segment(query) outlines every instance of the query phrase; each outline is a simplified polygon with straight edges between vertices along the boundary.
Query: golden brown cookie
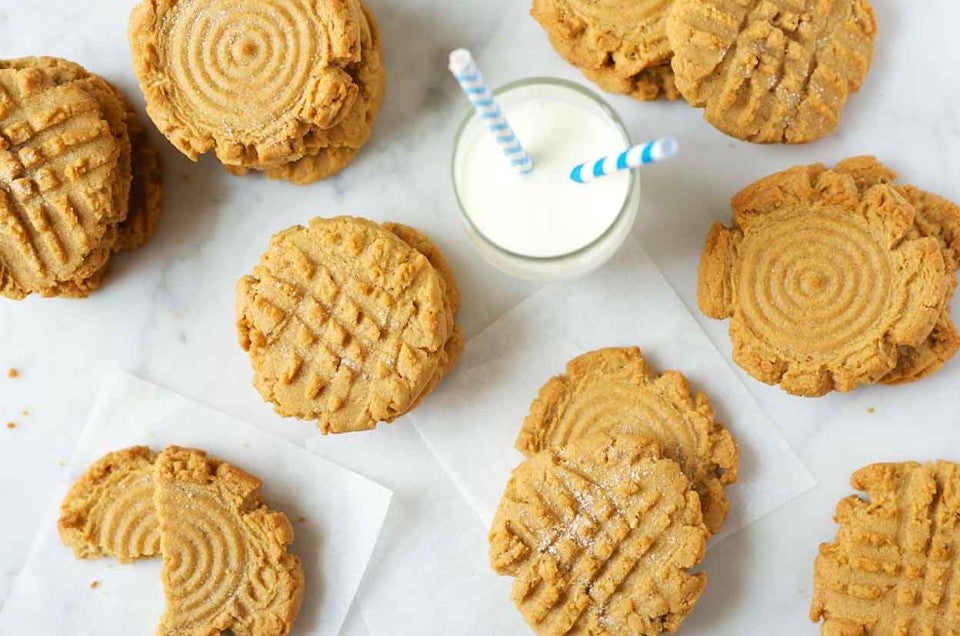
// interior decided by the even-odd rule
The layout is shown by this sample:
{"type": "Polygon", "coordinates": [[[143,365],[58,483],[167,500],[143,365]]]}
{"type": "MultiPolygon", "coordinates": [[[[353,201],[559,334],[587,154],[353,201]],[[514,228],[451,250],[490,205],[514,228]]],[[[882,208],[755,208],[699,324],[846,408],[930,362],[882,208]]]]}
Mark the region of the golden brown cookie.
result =
{"type": "Polygon", "coordinates": [[[90,466],[71,488],[62,503],[58,528],[64,544],[72,548],[78,558],[93,558],[110,556],[121,562],[160,555],[160,533],[153,502],[153,471],[155,454],[147,447],[132,447],[110,453],[90,466]]]}
{"type": "Polygon", "coordinates": [[[440,278],[450,334],[441,354],[439,366],[433,377],[411,406],[410,410],[417,407],[457,365],[463,352],[465,342],[461,328],[455,322],[461,303],[459,286],[452,270],[439,248],[426,236],[414,228],[397,223],[385,222],[383,226],[426,257],[438,274],[440,278]]]}
{"type": "Polygon", "coordinates": [[[347,166],[370,138],[385,91],[385,71],[382,60],[382,46],[379,28],[369,10],[363,6],[364,20],[362,58],[355,71],[349,70],[359,88],[358,97],[344,118],[336,125],[327,129],[316,129],[305,137],[306,156],[281,166],[266,169],[268,178],[285,180],[300,185],[307,184],[333,176],[347,166]]]}
{"type": "Polygon", "coordinates": [[[301,606],[304,578],[299,559],[286,550],[293,539],[293,529],[288,517],[265,506],[260,496],[261,480],[199,450],[168,447],[157,456],[154,501],[162,529],[160,543],[163,561],[161,576],[168,604],[158,629],[159,634],[217,634],[228,630],[236,634],[279,635],[288,634],[301,606]]]}
{"type": "Polygon", "coordinates": [[[651,100],[664,96],[675,100],[677,96],[669,63],[672,54],[665,32],[666,17],[673,0],[533,0],[531,14],[545,29],[555,50],[565,59],[582,70],[583,74],[605,91],[626,94],[642,100],[651,100]]]}
{"type": "Polygon", "coordinates": [[[440,277],[427,258],[388,230],[368,220],[353,217],[317,218],[306,227],[295,226],[276,235],[253,274],[240,279],[237,290],[237,323],[241,346],[250,353],[255,374],[254,383],[265,400],[272,402],[280,415],[316,420],[323,433],[365,430],[403,414],[412,406],[441,365],[441,354],[451,332],[440,277]]]}
{"type": "MultiPolygon", "coordinates": [[[[74,62],[54,57],[34,57],[0,62],[0,68],[7,66],[17,68],[35,67],[45,70],[57,85],[75,83],[94,96],[107,114],[115,137],[121,146],[121,158],[118,168],[129,171],[129,175],[121,174],[121,178],[130,180],[127,212],[117,227],[117,235],[112,248],[114,252],[142,247],[150,237],[159,214],[162,191],[162,169],[159,152],[150,143],[146,129],[139,117],[116,87],[74,62]]],[[[88,285],[93,280],[84,280],[88,285]]],[[[101,274],[94,279],[102,279],[101,274]]]]}
{"type": "Polygon", "coordinates": [[[491,567],[499,574],[515,577],[512,599],[536,634],[621,634],[650,635],[675,631],[696,603],[706,584],[706,574],[688,572],[702,559],[709,534],[702,522],[699,500],[676,462],[661,457],[655,441],[633,435],[596,433],[577,439],[561,449],[547,449],[530,457],[513,472],[501,500],[489,535],[491,567]]]}
{"type": "Polygon", "coordinates": [[[720,529],[730,507],[723,488],[737,479],[738,449],[729,432],[715,420],[713,408],[704,393],[692,395],[687,379],[675,370],[657,374],[649,365],[638,348],[602,349],[582,355],[567,363],[565,374],[553,378],[545,384],[532,404],[515,443],[516,448],[528,457],[545,449],[558,449],[579,438],[600,431],[615,435],[627,433],[648,437],[657,442],[666,457],[677,462],[699,495],[706,527],[714,534],[720,529]]]}
{"type": "Polygon", "coordinates": [[[810,0],[747,2],[739,0],[675,0],[665,27],[674,56],[672,63],[678,90],[691,105],[705,108],[705,119],[727,135],[757,143],[805,143],[825,136],[837,126],[841,111],[849,95],[859,90],[871,64],[877,25],[873,10],[867,0],[810,0]]]}
{"type": "Polygon", "coordinates": [[[865,492],[865,499],[853,494],[837,503],[835,518],[839,528],[834,542],[821,544],[814,568],[814,594],[810,612],[811,621],[822,622],[822,634],[841,636],[948,634],[960,633],[960,615],[955,611],[960,598],[954,579],[960,565],[957,548],[960,543],[960,466],[946,461],[922,465],[914,462],[870,465],[854,473],[851,482],[854,489],[865,492]]]}
{"type": "MultiPolygon", "coordinates": [[[[124,147],[125,127],[121,117],[103,107],[91,88],[75,81],[58,85],[46,70],[26,64],[21,69],[9,64],[0,70],[0,236],[0,294],[19,299],[29,294],[59,295],[61,286],[75,285],[101,270],[110,253],[118,222],[125,217],[129,186],[129,155],[124,147]]],[[[103,94],[104,103],[110,103],[109,95],[103,94]]]]}
{"type": "Polygon", "coordinates": [[[909,238],[916,216],[915,208],[890,185],[858,186],[856,178],[817,165],[796,167],[758,181],[733,197],[734,223],[730,230],[716,223],[708,236],[700,263],[698,301],[703,313],[714,318],[731,318],[730,331],[735,361],[757,379],[797,395],[820,396],[832,390],[847,391],[882,378],[897,365],[900,347],[917,347],[930,336],[951,283],[937,241],[933,237],[909,238]]]}
{"type": "MultiPolygon", "coordinates": [[[[931,335],[918,347],[901,347],[896,368],[881,379],[884,384],[897,385],[916,381],[935,373],[960,350],[960,336],[950,314],[950,306],[957,283],[956,277],[952,276],[948,294],[944,300],[939,317],[931,335]]],[[[898,185],[895,189],[912,204],[916,212],[915,225],[909,234],[912,238],[923,237],[934,237],[940,246],[948,272],[955,273],[960,267],[960,207],[947,200],[909,185],[898,185]]],[[[878,184],[892,184],[897,178],[896,173],[869,155],[845,160],[836,166],[836,171],[852,175],[862,188],[878,184]]]]}
{"type": "Polygon", "coordinates": [[[298,159],[306,154],[305,138],[311,131],[332,127],[349,111],[359,91],[347,69],[360,61],[361,45],[357,0],[330,0],[308,3],[292,0],[144,0],[131,13],[129,33],[134,68],[146,98],[148,114],[163,134],[192,160],[212,150],[224,165],[265,168],[298,159]]]}

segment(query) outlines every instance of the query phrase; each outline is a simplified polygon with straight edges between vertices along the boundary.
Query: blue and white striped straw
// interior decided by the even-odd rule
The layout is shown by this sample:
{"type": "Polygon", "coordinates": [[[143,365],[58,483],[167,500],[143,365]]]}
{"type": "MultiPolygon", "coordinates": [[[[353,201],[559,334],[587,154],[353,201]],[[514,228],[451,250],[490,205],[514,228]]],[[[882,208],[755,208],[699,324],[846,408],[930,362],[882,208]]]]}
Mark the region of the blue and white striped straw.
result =
{"type": "Polygon", "coordinates": [[[586,183],[596,179],[616,172],[654,163],[675,157],[679,150],[679,144],[675,139],[668,137],[663,137],[631,147],[618,155],[612,155],[592,162],[580,164],[573,168],[570,174],[570,178],[577,183],[586,183]]]}
{"type": "Polygon", "coordinates": [[[474,106],[478,115],[487,126],[513,167],[521,174],[531,173],[533,166],[532,161],[525,151],[516,135],[504,116],[500,107],[482,76],[469,51],[461,48],[450,53],[449,68],[474,106]]]}

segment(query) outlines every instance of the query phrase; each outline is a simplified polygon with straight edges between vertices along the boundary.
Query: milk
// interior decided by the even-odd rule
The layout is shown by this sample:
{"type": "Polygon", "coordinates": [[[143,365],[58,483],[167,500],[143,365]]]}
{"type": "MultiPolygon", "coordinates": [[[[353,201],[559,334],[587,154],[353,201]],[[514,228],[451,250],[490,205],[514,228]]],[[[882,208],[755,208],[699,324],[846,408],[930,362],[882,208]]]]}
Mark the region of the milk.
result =
{"type": "Polygon", "coordinates": [[[612,111],[599,98],[576,85],[558,80],[530,80],[506,88],[497,95],[503,111],[534,164],[533,173],[521,176],[509,164],[495,140],[475,115],[466,122],[457,140],[454,161],[454,182],[468,232],[481,253],[495,265],[514,275],[538,280],[577,277],[603,264],[619,248],[636,216],[639,190],[635,172],[622,172],[585,184],[574,183],[569,174],[575,165],[621,151],[630,145],[628,136],[612,111]]]}

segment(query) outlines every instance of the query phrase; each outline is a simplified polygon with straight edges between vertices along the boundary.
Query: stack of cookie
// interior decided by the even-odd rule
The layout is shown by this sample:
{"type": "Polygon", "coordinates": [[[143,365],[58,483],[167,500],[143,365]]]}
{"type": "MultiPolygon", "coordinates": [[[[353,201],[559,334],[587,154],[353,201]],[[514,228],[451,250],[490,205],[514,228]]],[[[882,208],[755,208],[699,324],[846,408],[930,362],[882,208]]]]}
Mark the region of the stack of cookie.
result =
{"type": "Polygon", "coordinates": [[[150,236],[160,208],[161,180],[159,154],[148,144],[145,129],[120,93],[105,80],[66,60],[46,57],[0,60],[0,229],[0,295],[19,300],[34,293],[44,296],[85,297],[99,287],[109,272],[111,254],[143,245],[150,236]]]}
{"type": "Polygon", "coordinates": [[[915,381],[938,371],[960,348],[960,336],[950,317],[950,304],[957,284],[956,272],[960,264],[960,206],[909,185],[894,185],[896,174],[871,157],[858,157],[841,162],[832,171],[821,165],[801,166],[767,177],[743,190],[732,199],[734,214],[732,229],[716,223],[709,234],[700,263],[698,301],[703,313],[714,318],[731,318],[730,329],[735,361],[755,378],[800,396],[820,396],[832,391],[847,391],[868,383],[900,384],[915,381]]]}
{"type": "Polygon", "coordinates": [[[565,374],[549,380],[535,399],[515,444],[528,458],[512,473],[490,531],[490,560],[495,572],[516,577],[512,598],[531,627],[539,634],[586,633],[625,633],[651,635],[676,630],[694,606],[706,583],[706,574],[689,572],[702,559],[708,537],[720,529],[730,508],[724,488],[737,479],[738,449],[729,432],[716,421],[709,401],[703,394],[693,395],[684,376],[676,372],[655,373],[637,348],[595,350],[569,362],[565,374]]]}
{"type": "Polygon", "coordinates": [[[227,632],[279,636],[289,633],[300,608],[304,578],[299,558],[286,550],[293,539],[293,528],[285,514],[271,510],[260,498],[261,480],[200,450],[170,447],[157,454],[145,447],[133,447],[108,454],[91,466],[69,491],[62,504],[58,526],[62,540],[80,558],[112,557],[123,563],[142,558],[162,557],[161,576],[168,604],[156,633],[161,634],[211,634],[227,632]]]}
{"type": "Polygon", "coordinates": [[[858,90],[871,64],[877,19],[867,0],[772,2],[747,2],[728,0],[533,0],[532,14],[546,30],[556,51],[604,90],[629,95],[642,100],[685,98],[692,106],[705,108],[705,119],[727,135],[757,143],[805,143],[819,138],[834,130],[847,97],[858,90]]]}
{"type": "Polygon", "coordinates": [[[369,138],[383,96],[385,79],[379,30],[369,10],[358,0],[322,0],[306,3],[289,0],[242,0],[228,3],[194,2],[142,2],[131,14],[129,34],[134,66],[146,99],[148,113],[162,133],[183,153],[195,162],[201,154],[212,151],[234,175],[257,169],[271,177],[303,185],[329,177],[348,165],[369,138]]]}
{"type": "Polygon", "coordinates": [[[249,352],[253,365],[255,386],[280,415],[316,421],[323,434],[370,430],[382,421],[392,421],[416,407],[457,363],[463,348],[462,332],[455,321],[460,305],[460,292],[455,277],[439,249],[417,230],[396,223],[379,224],[359,217],[314,218],[307,226],[294,226],[274,236],[260,263],[237,285],[237,325],[241,346],[249,352]]]}

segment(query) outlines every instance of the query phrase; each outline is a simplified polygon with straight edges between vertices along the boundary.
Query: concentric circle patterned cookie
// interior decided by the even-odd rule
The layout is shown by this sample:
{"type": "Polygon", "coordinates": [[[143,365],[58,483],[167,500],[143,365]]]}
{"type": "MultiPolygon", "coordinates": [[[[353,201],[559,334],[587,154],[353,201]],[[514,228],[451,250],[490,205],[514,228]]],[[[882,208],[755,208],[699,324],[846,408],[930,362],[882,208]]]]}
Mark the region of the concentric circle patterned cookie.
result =
{"type": "MultiPolygon", "coordinates": [[[[931,335],[918,347],[901,347],[897,367],[880,381],[886,384],[902,384],[916,381],[935,373],[960,350],[960,336],[950,314],[950,305],[957,282],[956,276],[951,276],[949,293],[945,297],[941,313],[931,335]]],[[[922,236],[935,238],[940,246],[948,273],[956,273],[960,267],[960,207],[945,199],[908,185],[899,185],[895,188],[914,207],[916,214],[914,227],[910,234],[914,238],[922,236]]],[[[836,166],[836,171],[852,175],[860,187],[868,187],[878,184],[892,184],[897,178],[896,173],[869,155],[845,160],[836,166]]]]}
{"type": "Polygon", "coordinates": [[[19,299],[31,293],[59,295],[61,286],[75,284],[101,270],[109,253],[117,223],[125,217],[129,188],[129,154],[124,162],[122,110],[119,121],[109,115],[95,96],[76,83],[56,84],[47,71],[35,67],[15,68],[0,68],[0,236],[0,294],[19,299]]]}
{"type": "Polygon", "coordinates": [[[212,150],[224,165],[265,168],[301,158],[305,153],[304,137],[316,128],[329,128],[345,115],[359,92],[347,68],[360,60],[360,29],[356,0],[309,2],[296,0],[147,0],[136,7],[131,16],[129,31],[134,67],[145,96],[150,117],[177,148],[192,159],[212,150]]]}
{"type": "Polygon", "coordinates": [[[531,13],[546,31],[554,48],[565,59],[582,70],[585,75],[606,91],[627,94],[643,100],[655,99],[663,95],[675,100],[677,93],[673,86],[673,75],[666,64],[670,61],[671,53],[665,30],[666,16],[674,0],[534,0],[531,13]]]}
{"type": "Polygon", "coordinates": [[[490,532],[490,561],[495,572],[514,577],[512,599],[536,634],[631,634],[652,635],[676,630],[695,604],[706,585],[706,574],[689,572],[703,557],[708,533],[701,520],[699,500],[676,462],[662,458],[654,441],[627,434],[613,436],[599,433],[577,439],[560,450],[547,449],[530,457],[514,471],[506,487],[490,532]]]}
{"type": "Polygon", "coordinates": [[[658,375],[647,363],[638,348],[600,349],[568,362],[566,374],[552,378],[540,391],[533,403],[516,441],[516,448],[528,456],[547,448],[557,449],[592,432],[604,431],[614,435],[626,433],[649,437],[656,441],[666,457],[678,462],[700,497],[705,525],[712,532],[718,532],[730,507],[723,488],[737,479],[738,449],[728,431],[715,420],[713,410],[705,394],[692,395],[688,381],[682,374],[671,370],[658,375]]]}
{"type": "Polygon", "coordinates": [[[62,503],[58,527],[63,543],[73,549],[78,558],[94,558],[108,555],[122,562],[158,555],[160,550],[159,526],[153,503],[154,486],[153,481],[154,453],[147,447],[134,447],[110,453],[90,466],[71,488],[62,503]]]}
{"type": "Polygon", "coordinates": [[[316,129],[307,135],[304,142],[306,150],[305,156],[295,161],[266,170],[267,177],[281,179],[297,184],[307,184],[333,176],[347,166],[370,138],[385,91],[385,72],[382,59],[382,46],[379,28],[370,12],[363,6],[362,57],[353,76],[359,90],[358,97],[343,119],[336,125],[327,129],[316,129]]]}
{"type": "Polygon", "coordinates": [[[410,409],[441,365],[441,355],[451,333],[441,278],[425,256],[388,230],[368,220],[350,217],[314,218],[307,227],[297,226],[276,234],[258,266],[238,283],[238,328],[241,345],[251,353],[257,390],[283,415],[316,420],[322,432],[345,432],[374,428],[378,422],[392,420],[410,409]]]}
{"type": "Polygon", "coordinates": [[[849,95],[859,90],[871,64],[877,27],[874,12],[867,0],[766,0],[760,3],[737,0],[675,0],[667,21],[667,32],[674,55],[672,63],[679,92],[694,106],[705,107],[705,119],[727,135],[758,143],[804,143],[823,137],[837,127],[841,111],[849,95]]]}
{"type": "Polygon", "coordinates": [[[300,608],[304,579],[299,559],[286,551],[293,538],[293,529],[286,516],[267,507],[260,498],[261,480],[198,450],[169,447],[157,456],[154,500],[162,530],[160,544],[163,561],[160,573],[168,603],[157,633],[164,634],[213,634],[229,630],[237,634],[283,635],[289,632],[300,608]]]}
{"type": "Polygon", "coordinates": [[[916,216],[915,208],[889,184],[862,188],[853,177],[818,165],[798,167],[767,177],[733,197],[734,227],[730,230],[717,223],[709,234],[700,263],[698,301],[705,314],[715,318],[731,318],[730,331],[736,362],[757,379],[798,395],[817,396],[833,390],[847,391],[882,378],[896,367],[900,347],[918,347],[931,334],[949,289],[952,275],[947,273],[936,238],[909,238],[916,216]]]}
{"type": "Polygon", "coordinates": [[[957,550],[960,545],[960,466],[941,460],[935,464],[904,463],[870,465],[856,472],[850,481],[854,489],[866,492],[864,497],[853,495],[841,500],[836,507],[835,519],[839,527],[834,543],[821,544],[814,568],[814,594],[809,615],[814,622],[822,622],[822,633],[831,635],[942,634],[960,633],[960,615],[956,610],[960,597],[955,580],[960,563],[957,550]]]}

